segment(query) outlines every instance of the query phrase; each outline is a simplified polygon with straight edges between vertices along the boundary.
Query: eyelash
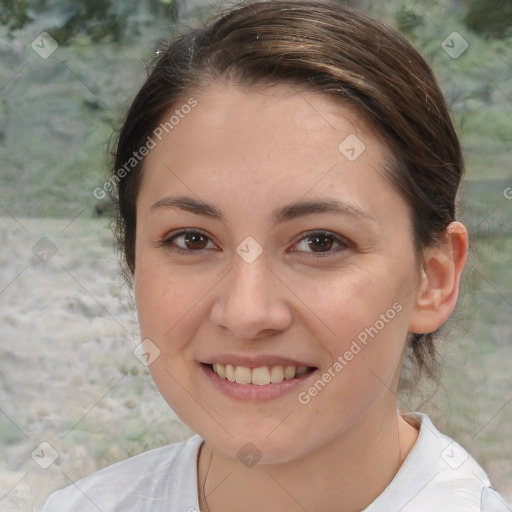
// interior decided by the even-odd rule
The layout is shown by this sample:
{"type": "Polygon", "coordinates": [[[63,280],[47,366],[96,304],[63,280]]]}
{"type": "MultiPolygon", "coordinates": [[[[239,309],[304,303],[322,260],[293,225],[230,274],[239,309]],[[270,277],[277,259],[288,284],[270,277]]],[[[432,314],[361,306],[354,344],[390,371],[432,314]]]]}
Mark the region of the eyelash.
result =
{"type": "MultiPolygon", "coordinates": [[[[323,258],[350,248],[351,244],[345,239],[331,232],[322,230],[306,232],[294,245],[296,245],[304,240],[313,238],[316,236],[323,236],[331,239],[340,246],[338,248],[323,252],[317,252],[299,251],[302,252],[306,252],[312,256],[318,258],[323,258]]],[[[178,254],[183,255],[196,255],[206,249],[195,250],[185,249],[181,247],[177,246],[173,243],[175,239],[181,236],[189,234],[198,234],[204,236],[211,243],[211,238],[201,231],[194,229],[184,229],[162,240],[158,244],[159,247],[164,247],[169,248],[178,254]]]]}

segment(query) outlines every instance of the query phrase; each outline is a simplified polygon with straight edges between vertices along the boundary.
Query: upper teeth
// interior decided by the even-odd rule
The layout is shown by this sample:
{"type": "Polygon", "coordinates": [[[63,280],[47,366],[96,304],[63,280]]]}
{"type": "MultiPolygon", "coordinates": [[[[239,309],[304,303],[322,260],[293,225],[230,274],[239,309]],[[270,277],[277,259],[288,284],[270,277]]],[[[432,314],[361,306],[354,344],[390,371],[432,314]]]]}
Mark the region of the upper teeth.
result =
{"type": "Polygon", "coordinates": [[[214,372],[220,377],[226,379],[231,382],[236,382],[242,384],[266,385],[270,383],[278,383],[284,380],[289,380],[302,375],[308,371],[308,366],[302,366],[298,367],[292,366],[283,366],[279,365],[270,367],[265,366],[256,368],[250,368],[241,366],[227,365],[217,363],[212,365],[214,372]]]}

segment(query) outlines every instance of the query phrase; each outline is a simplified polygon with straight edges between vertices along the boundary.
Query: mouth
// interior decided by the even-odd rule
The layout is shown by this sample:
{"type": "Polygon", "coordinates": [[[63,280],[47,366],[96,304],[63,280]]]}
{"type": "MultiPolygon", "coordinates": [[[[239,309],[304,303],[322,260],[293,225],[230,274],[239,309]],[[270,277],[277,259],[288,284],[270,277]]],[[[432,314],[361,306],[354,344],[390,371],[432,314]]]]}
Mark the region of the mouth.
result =
{"type": "Polygon", "coordinates": [[[198,362],[202,374],[213,388],[230,398],[245,402],[266,401],[292,394],[300,387],[308,385],[307,381],[318,378],[319,368],[312,366],[307,366],[304,360],[291,359],[277,355],[263,354],[256,356],[249,356],[241,354],[217,354],[209,360],[198,362]]]}
{"type": "Polygon", "coordinates": [[[213,364],[203,364],[213,373],[223,380],[233,383],[245,385],[265,386],[282,383],[284,381],[296,380],[315,371],[318,368],[306,366],[283,365],[261,366],[252,368],[244,366],[240,366],[229,364],[215,363],[213,364]]]}

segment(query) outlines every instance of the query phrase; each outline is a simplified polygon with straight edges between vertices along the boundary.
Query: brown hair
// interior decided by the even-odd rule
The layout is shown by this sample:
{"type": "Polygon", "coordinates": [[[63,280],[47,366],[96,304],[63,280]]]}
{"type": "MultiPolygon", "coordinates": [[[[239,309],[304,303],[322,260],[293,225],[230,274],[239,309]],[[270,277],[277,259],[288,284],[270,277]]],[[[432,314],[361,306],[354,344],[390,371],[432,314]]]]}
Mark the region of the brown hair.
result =
{"type": "MultiPolygon", "coordinates": [[[[172,106],[214,80],[222,80],[246,87],[287,83],[336,98],[353,107],[390,148],[394,160],[385,165],[386,174],[411,208],[415,246],[420,255],[424,248],[435,243],[455,216],[456,194],[464,168],[460,145],[444,98],[430,67],[418,52],[399,32],[367,14],[334,1],[304,0],[274,0],[261,2],[246,2],[211,19],[201,26],[178,37],[164,50],[130,108],[118,139],[112,175],[119,178],[119,170],[145,142],[172,106]]],[[[118,204],[117,237],[130,274],[135,270],[136,201],[144,160],[121,179],[117,179],[118,204]]],[[[410,348],[419,366],[432,375],[435,367],[435,348],[432,333],[410,334],[410,348]]]]}

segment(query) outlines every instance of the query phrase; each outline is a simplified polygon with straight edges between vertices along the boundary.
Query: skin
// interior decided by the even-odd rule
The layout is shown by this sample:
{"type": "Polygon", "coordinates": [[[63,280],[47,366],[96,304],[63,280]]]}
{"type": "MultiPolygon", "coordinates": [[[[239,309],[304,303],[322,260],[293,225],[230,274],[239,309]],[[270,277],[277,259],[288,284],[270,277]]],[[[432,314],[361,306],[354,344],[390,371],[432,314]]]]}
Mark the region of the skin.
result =
{"type": "Polygon", "coordinates": [[[173,410],[205,440],[197,463],[201,510],[262,510],[357,511],[371,503],[388,485],[417,439],[417,427],[405,421],[397,412],[396,392],[408,332],[431,332],[441,326],[454,309],[467,251],[467,232],[462,224],[452,222],[439,246],[425,250],[423,263],[414,251],[411,215],[407,204],[383,175],[382,166],[390,151],[352,110],[323,95],[296,91],[287,85],[248,90],[229,84],[212,83],[195,96],[199,104],[147,155],[137,205],[135,295],[142,337],[151,340],[161,352],[149,368],[160,391],[173,410]],[[296,359],[319,369],[316,377],[309,378],[297,390],[268,401],[237,400],[222,394],[203,374],[198,363],[221,353],[249,356],[274,355],[296,359]],[[402,309],[306,406],[297,401],[298,391],[305,391],[344,354],[364,328],[371,326],[396,302],[402,309]],[[365,216],[328,212],[312,213],[278,223],[273,222],[271,212],[295,201],[336,199],[362,211],[365,216]],[[185,196],[214,205],[224,216],[223,221],[173,207],[151,207],[163,198],[185,196]],[[354,161],[349,161],[337,148],[350,133],[365,143],[365,151],[354,161]],[[264,251],[249,264],[235,250],[248,235],[254,238],[264,251]],[[262,453],[258,464],[249,469],[237,457],[237,452],[250,441],[262,453]],[[196,246],[181,235],[165,245],[160,243],[183,228],[195,228],[205,235],[196,246]],[[308,245],[310,231],[322,230],[346,240],[339,245],[332,237],[326,245],[308,245]],[[177,254],[176,247],[196,249],[193,254],[177,254]]]}

